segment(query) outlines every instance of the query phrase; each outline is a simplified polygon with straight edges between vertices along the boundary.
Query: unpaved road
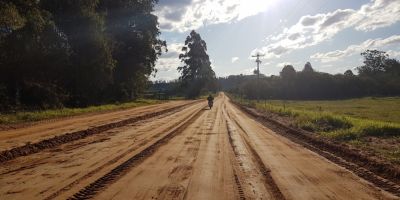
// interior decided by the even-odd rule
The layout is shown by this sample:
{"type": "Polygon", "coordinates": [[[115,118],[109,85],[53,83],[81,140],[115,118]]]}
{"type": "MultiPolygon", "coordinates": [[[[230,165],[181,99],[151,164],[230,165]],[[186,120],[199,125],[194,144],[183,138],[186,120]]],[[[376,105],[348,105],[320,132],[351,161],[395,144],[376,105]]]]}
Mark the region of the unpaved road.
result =
{"type": "Polygon", "coordinates": [[[0,151],[9,149],[26,144],[28,142],[32,143],[70,132],[82,130],[102,124],[109,123],[144,114],[144,113],[153,112],[178,106],[189,102],[183,101],[172,101],[163,104],[159,104],[111,112],[108,112],[100,114],[88,114],[55,121],[51,123],[39,123],[36,125],[12,130],[0,131],[0,151]]]}
{"type": "Polygon", "coordinates": [[[16,147],[31,140],[38,141],[56,134],[62,134],[71,129],[80,129],[120,119],[181,105],[181,107],[162,114],[66,143],[31,154],[0,163],[0,199],[158,199],[315,199],[399,199],[393,195],[383,191],[343,168],[268,129],[254,120],[234,106],[225,95],[220,94],[210,111],[206,106],[206,102],[195,102],[191,104],[180,102],[160,105],[112,114],[110,118],[106,115],[94,115],[89,121],[86,117],[65,122],[61,120],[54,123],[43,124],[25,129],[31,131],[15,130],[0,135],[0,147],[4,149],[16,147]]]}

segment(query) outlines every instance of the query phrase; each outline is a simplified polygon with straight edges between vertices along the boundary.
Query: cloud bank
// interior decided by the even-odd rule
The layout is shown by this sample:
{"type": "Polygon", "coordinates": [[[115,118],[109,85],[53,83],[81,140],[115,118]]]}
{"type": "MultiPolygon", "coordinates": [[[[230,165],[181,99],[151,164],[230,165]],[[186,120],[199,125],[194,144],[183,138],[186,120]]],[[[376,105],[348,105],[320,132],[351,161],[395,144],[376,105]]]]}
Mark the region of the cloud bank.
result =
{"type": "MultiPolygon", "coordinates": [[[[339,60],[343,58],[358,54],[366,50],[367,49],[381,49],[383,48],[397,45],[398,47],[400,44],[400,35],[394,35],[384,39],[380,38],[374,39],[369,39],[361,43],[362,44],[352,45],[348,46],[346,49],[342,50],[337,50],[324,53],[317,53],[311,56],[311,58],[321,62],[323,63],[332,62],[339,60]]],[[[396,57],[399,55],[398,52],[392,50],[387,52],[391,56],[396,57]]]]}
{"type": "Polygon", "coordinates": [[[275,0],[160,0],[158,5],[156,6],[155,13],[159,18],[160,28],[164,31],[171,31],[184,32],[190,30],[196,29],[202,26],[214,24],[227,23],[235,22],[250,16],[255,15],[267,9],[275,0]]]}
{"type": "Polygon", "coordinates": [[[185,44],[177,43],[170,43],[172,44],[168,44],[168,52],[164,54],[163,53],[157,61],[156,68],[156,69],[160,71],[167,71],[176,70],[177,67],[181,65],[181,63],[178,57],[181,52],[181,50],[184,45],[185,44]]]}
{"type": "Polygon", "coordinates": [[[251,53],[260,52],[265,53],[267,58],[279,58],[281,55],[289,53],[294,50],[316,45],[331,38],[341,31],[348,28],[353,28],[360,31],[371,31],[380,28],[389,26],[399,21],[400,21],[400,0],[374,0],[362,6],[359,10],[347,9],[339,9],[332,12],[314,15],[308,15],[301,17],[297,23],[289,28],[285,28],[282,33],[277,35],[268,37],[266,41],[268,45],[258,49],[254,49],[251,53]]]}

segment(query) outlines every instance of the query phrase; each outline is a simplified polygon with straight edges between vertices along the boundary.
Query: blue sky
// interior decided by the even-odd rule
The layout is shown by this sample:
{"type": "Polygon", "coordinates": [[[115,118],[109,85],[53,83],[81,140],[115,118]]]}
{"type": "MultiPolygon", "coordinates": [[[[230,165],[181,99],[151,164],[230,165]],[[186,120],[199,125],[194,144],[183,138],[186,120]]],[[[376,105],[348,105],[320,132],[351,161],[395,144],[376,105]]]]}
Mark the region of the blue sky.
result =
{"type": "Polygon", "coordinates": [[[195,30],[201,34],[202,38],[206,41],[213,68],[218,76],[227,76],[233,74],[250,74],[257,66],[250,56],[258,52],[266,54],[260,69],[261,73],[269,75],[278,74],[285,64],[292,64],[297,70],[301,70],[306,62],[310,61],[315,70],[334,74],[343,72],[348,69],[353,69],[362,64],[361,52],[367,49],[375,49],[387,51],[391,57],[400,59],[400,0],[292,0],[159,0],[155,13],[159,18],[161,33],[161,38],[167,41],[169,52],[161,56],[155,67],[159,70],[153,80],[171,80],[180,77],[176,69],[180,64],[178,57],[186,37],[191,30],[195,30]]]}

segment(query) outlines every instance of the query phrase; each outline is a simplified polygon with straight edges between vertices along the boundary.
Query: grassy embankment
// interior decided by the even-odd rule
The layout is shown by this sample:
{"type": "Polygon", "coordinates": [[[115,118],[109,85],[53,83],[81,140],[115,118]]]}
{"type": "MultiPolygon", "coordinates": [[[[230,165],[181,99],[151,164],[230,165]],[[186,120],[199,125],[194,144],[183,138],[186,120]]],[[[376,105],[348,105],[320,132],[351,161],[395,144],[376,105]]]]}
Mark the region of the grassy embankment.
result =
{"type": "Polygon", "coordinates": [[[81,114],[118,110],[142,106],[151,105],[163,102],[165,101],[158,100],[142,99],[136,101],[124,103],[116,104],[109,104],[97,106],[93,106],[82,108],[69,108],[55,109],[35,111],[18,112],[11,114],[0,114],[0,124],[15,124],[27,122],[31,122],[49,119],[65,117],[73,116],[81,114]]]}
{"type": "Polygon", "coordinates": [[[356,99],[329,101],[286,101],[276,100],[255,102],[257,101],[244,101],[243,103],[250,105],[260,110],[265,110],[292,119],[292,125],[302,129],[317,133],[321,136],[329,139],[346,143],[384,158],[396,164],[400,164],[400,97],[395,97],[377,98],[372,97],[356,99]]]}

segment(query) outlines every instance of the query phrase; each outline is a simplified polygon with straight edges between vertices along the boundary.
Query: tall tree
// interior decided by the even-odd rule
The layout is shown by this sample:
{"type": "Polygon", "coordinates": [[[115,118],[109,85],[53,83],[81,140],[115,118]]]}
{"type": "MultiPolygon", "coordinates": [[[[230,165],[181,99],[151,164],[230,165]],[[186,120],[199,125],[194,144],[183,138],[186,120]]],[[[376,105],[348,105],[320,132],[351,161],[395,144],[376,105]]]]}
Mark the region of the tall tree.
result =
{"type": "Polygon", "coordinates": [[[157,16],[152,13],[156,0],[102,0],[99,7],[101,12],[105,13],[106,32],[107,36],[111,42],[112,48],[112,55],[116,62],[116,66],[114,72],[114,86],[111,88],[117,98],[121,100],[135,99],[141,91],[145,88],[148,78],[155,70],[155,63],[162,50],[166,45],[165,41],[158,39],[160,32],[158,26],[157,16]]]}
{"type": "Polygon", "coordinates": [[[378,73],[385,72],[385,67],[384,63],[387,58],[388,58],[388,54],[386,54],[386,52],[375,50],[366,50],[366,51],[361,53],[361,54],[364,58],[364,62],[363,60],[364,65],[357,68],[359,74],[362,75],[373,75],[378,73]]]}
{"type": "Polygon", "coordinates": [[[42,6],[52,14],[61,32],[66,35],[72,52],[71,58],[72,66],[70,69],[68,88],[72,96],[70,104],[74,105],[83,106],[93,104],[100,102],[101,97],[106,87],[112,83],[112,72],[115,62],[111,54],[111,48],[104,32],[105,28],[104,23],[104,16],[97,11],[99,2],[98,0],[41,0],[42,6]]]}
{"type": "Polygon", "coordinates": [[[284,79],[288,79],[286,80],[292,79],[296,76],[296,72],[293,66],[291,65],[285,65],[280,73],[280,76],[284,79]]]}
{"type": "Polygon", "coordinates": [[[185,88],[187,97],[192,98],[199,96],[202,91],[206,90],[210,90],[215,84],[215,73],[212,69],[210,60],[208,54],[206,53],[207,49],[206,41],[202,40],[200,35],[193,30],[190,34],[185,41],[185,45],[182,49],[183,53],[179,55],[179,59],[180,58],[184,65],[178,68],[178,70],[181,74],[180,79],[184,88],[185,88]]]}
{"type": "Polygon", "coordinates": [[[353,70],[348,69],[350,70],[346,70],[344,73],[345,76],[350,77],[354,76],[354,75],[352,71],[353,70]]]}
{"type": "Polygon", "coordinates": [[[310,73],[314,72],[314,68],[313,70],[312,66],[310,62],[307,62],[304,67],[302,71],[302,72],[309,73],[310,73]]]}
{"type": "Polygon", "coordinates": [[[2,14],[0,29],[4,31],[1,38],[0,45],[0,85],[3,85],[3,92],[6,91],[8,98],[8,104],[13,105],[19,105],[33,107],[42,107],[60,106],[65,96],[65,92],[62,88],[60,78],[68,67],[68,60],[69,54],[67,42],[61,35],[51,18],[51,14],[41,8],[37,1],[32,0],[30,1],[13,1],[6,3],[0,10],[2,14]],[[17,18],[14,20],[10,19],[13,17],[17,18]]]}
{"type": "Polygon", "coordinates": [[[151,13],[157,0],[0,0],[0,110],[9,109],[7,105],[12,107],[29,108],[69,105],[67,106],[83,106],[103,103],[111,100],[118,101],[136,98],[140,92],[144,89],[150,75],[155,72],[154,64],[166,45],[165,41],[160,40],[157,17],[151,13]]]}
{"type": "Polygon", "coordinates": [[[13,2],[9,1],[0,1],[0,39],[5,36],[9,34],[13,31],[17,29],[22,28],[25,24],[26,20],[23,16],[19,11],[17,7],[13,2]]]}

